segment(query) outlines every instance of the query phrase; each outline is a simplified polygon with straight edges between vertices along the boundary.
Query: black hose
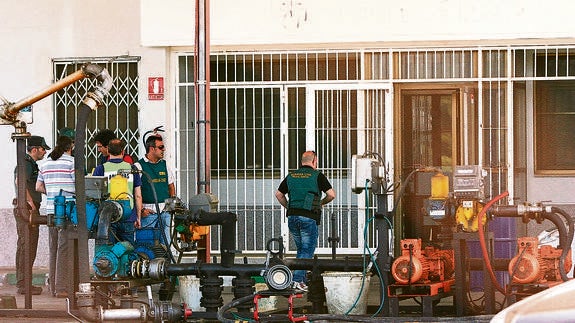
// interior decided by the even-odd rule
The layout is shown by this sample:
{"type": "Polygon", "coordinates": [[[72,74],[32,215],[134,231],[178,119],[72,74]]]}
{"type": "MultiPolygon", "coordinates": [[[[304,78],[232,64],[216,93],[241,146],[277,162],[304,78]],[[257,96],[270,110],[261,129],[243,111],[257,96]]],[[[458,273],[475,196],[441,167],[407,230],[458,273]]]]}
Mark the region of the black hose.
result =
{"type": "Polygon", "coordinates": [[[569,231],[567,237],[567,241],[565,241],[560,258],[560,271],[563,281],[569,280],[566,274],[566,272],[564,276],[563,274],[565,271],[564,266],[567,255],[571,249],[572,242],[574,236],[575,224],[571,216],[564,211],[560,208],[556,207],[552,207],[551,210],[554,214],[559,214],[563,216],[568,223],[569,231]]]}
{"type": "Polygon", "coordinates": [[[86,126],[88,118],[92,110],[86,103],[82,102],[78,108],[79,110],[77,119],[76,128],[74,155],[75,177],[76,207],[78,226],[77,225],[78,236],[78,249],[79,281],[88,281],[90,277],[88,247],[88,235],[86,213],[85,178],[85,157],[86,135],[86,126]]]}
{"type": "MultiPolygon", "coordinates": [[[[159,202],[157,196],[157,195],[153,181],[150,175],[141,169],[141,172],[146,178],[152,190],[153,195],[154,199],[154,205],[155,203],[158,224],[160,225],[160,230],[161,234],[168,245],[167,246],[167,253],[172,263],[176,263],[175,259],[170,247],[172,239],[168,239],[165,235],[165,230],[164,232],[163,227],[171,224],[164,223],[159,206],[159,202]]],[[[133,166],[134,171],[136,166],[133,166]]]]}
{"type": "Polygon", "coordinates": [[[565,263],[565,257],[567,250],[571,247],[567,245],[568,235],[567,230],[565,224],[561,218],[557,214],[544,212],[542,215],[542,218],[549,220],[557,227],[559,234],[559,245],[563,250],[563,251],[559,259],[559,269],[562,280],[565,281],[569,280],[565,271],[564,265],[565,263]]]}
{"type": "Polygon", "coordinates": [[[256,294],[250,294],[234,300],[224,305],[218,310],[217,314],[217,318],[220,322],[224,322],[233,323],[237,321],[235,320],[227,319],[223,316],[228,310],[241,304],[248,302],[248,301],[253,302],[255,295],[256,294]]]}

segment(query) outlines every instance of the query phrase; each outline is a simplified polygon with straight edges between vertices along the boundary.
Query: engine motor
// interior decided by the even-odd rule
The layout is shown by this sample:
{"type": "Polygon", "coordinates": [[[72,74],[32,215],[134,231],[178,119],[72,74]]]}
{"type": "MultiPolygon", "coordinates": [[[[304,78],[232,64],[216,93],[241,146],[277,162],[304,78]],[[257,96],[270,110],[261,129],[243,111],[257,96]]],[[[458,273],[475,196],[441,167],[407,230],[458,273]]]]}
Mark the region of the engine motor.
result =
{"type": "Polygon", "coordinates": [[[422,244],[421,239],[405,239],[401,241],[402,255],[396,259],[393,263],[391,271],[393,276],[398,284],[408,284],[421,283],[440,282],[451,278],[454,273],[454,254],[453,250],[442,250],[433,246],[429,246],[422,249],[422,244]]]}
{"type": "MultiPolygon", "coordinates": [[[[508,270],[514,282],[523,284],[536,283],[543,283],[551,281],[562,281],[559,268],[562,249],[547,245],[539,246],[537,237],[523,237],[518,239],[518,254],[509,262],[508,270]]],[[[571,249],[567,255],[564,265],[566,273],[570,270],[572,264],[571,249]]]]}

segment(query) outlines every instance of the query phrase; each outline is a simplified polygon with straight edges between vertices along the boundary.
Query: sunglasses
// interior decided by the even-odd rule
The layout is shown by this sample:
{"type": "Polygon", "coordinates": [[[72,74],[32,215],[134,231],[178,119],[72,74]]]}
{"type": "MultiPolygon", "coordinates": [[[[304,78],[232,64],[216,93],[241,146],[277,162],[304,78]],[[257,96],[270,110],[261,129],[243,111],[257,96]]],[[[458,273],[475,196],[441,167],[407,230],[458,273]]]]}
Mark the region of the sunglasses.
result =
{"type": "Polygon", "coordinates": [[[156,148],[162,150],[166,149],[165,148],[165,146],[164,145],[160,145],[160,146],[154,148],[156,148]]]}

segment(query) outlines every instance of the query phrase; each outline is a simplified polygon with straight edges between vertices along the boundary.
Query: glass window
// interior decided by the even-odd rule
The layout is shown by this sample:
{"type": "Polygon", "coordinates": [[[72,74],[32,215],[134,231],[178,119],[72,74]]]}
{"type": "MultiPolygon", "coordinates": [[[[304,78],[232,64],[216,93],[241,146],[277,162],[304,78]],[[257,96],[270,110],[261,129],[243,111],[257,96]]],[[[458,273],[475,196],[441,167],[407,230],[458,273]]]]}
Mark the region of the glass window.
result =
{"type": "Polygon", "coordinates": [[[535,143],[536,147],[535,151],[536,159],[536,173],[541,174],[575,174],[575,81],[536,81],[536,88],[535,111],[536,132],[535,143]]]}
{"type": "Polygon", "coordinates": [[[280,166],[279,155],[280,147],[280,88],[227,88],[223,89],[212,90],[211,106],[212,170],[215,174],[223,175],[230,171],[236,171],[236,176],[243,177],[253,174],[269,176],[273,170],[279,171],[280,166]]]}

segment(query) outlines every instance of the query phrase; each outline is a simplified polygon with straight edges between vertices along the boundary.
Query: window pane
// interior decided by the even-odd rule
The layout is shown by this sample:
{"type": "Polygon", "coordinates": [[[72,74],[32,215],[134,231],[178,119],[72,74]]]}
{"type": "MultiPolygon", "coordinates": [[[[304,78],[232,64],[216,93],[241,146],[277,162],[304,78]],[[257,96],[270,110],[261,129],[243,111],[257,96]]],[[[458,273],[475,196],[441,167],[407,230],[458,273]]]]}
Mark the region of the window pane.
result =
{"type": "Polygon", "coordinates": [[[540,81],[536,83],[537,94],[536,101],[536,171],[557,170],[575,170],[575,121],[575,81],[540,81]]]}
{"type": "Polygon", "coordinates": [[[212,89],[211,107],[212,125],[211,129],[212,135],[212,170],[216,176],[224,176],[234,172],[236,177],[270,176],[272,171],[280,169],[279,150],[279,131],[278,126],[280,115],[280,96],[278,88],[225,88],[225,89],[212,89]]]}

